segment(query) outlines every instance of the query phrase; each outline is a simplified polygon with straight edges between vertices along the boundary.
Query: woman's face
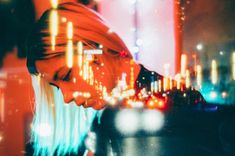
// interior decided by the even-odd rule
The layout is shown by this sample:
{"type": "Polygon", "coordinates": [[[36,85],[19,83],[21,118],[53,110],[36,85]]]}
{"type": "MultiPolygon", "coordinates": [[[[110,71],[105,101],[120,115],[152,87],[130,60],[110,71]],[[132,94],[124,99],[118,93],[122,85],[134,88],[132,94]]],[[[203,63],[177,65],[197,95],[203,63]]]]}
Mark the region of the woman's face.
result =
{"type": "Polygon", "coordinates": [[[73,67],[69,68],[66,65],[66,60],[64,55],[44,60],[37,60],[35,63],[38,71],[42,77],[44,79],[51,84],[61,89],[62,93],[64,97],[64,101],[67,103],[75,101],[78,106],[82,105],[85,107],[92,107],[96,109],[100,109],[104,107],[105,104],[103,98],[103,93],[106,89],[109,93],[115,86],[117,75],[115,71],[115,59],[111,56],[104,56],[104,54],[100,55],[93,55],[93,59],[89,63],[89,71],[93,70],[92,71],[93,78],[91,78],[93,80],[88,80],[89,78],[84,78],[84,71],[79,66],[76,62],[78,56],[74,56],[74,63],[73,67]]]}

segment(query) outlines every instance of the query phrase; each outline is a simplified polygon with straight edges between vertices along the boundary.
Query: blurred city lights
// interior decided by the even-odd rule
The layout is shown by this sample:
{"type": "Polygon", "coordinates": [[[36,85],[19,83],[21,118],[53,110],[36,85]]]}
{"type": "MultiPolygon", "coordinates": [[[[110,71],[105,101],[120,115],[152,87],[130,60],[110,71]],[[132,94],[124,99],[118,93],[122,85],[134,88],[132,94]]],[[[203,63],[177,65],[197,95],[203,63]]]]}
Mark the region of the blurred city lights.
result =
{"type": "Polygon", "coordinates": [[[146,110],[142,113],[141,117],[141,121],[142,129],[146,131],[151,133],[154,132],[158,131],[159,130],[163,127],[164,123],[164,115],[160,112],[156,110],[146,110]]]}
{"type": "Polygon", "coordinates": [[[120,132],[125,135],[131,135],[136,133],[139,129],[139,113],[135,110],[126,109],[119,111],[115,118],[115,126],[119,131],[120,132]]]}
{"type": "Polygon", "coordinates": [[[213,91],[211,91],[210,94],[210,98],[214,99],[217,98],[217,92],[213,91]]]}
{"type": "Polygon", "coordinates": [[[186,85],[186,88],[189,88],[190,86],[190,74],[189,70],[186,70],[186,75],[185,79],[186,83],[185,81],[186,85]]]}
{"type": "Polygon", "coordinates": [[[219,52],[220,55],[224,55],[224,52],[222,51],[219,52]]]}
{"type": "Polygon", "coordinates": [[[222,92],[221,96],[222,94],[222,98],[226,98],[228,96],[227,92],[223,91],[225,92],[222,92]]]}
{"type": "Polygon", "coordinates": [[[200,51],[203,49],[203,44],[200,43],[196,45],[196,49],[200,51]]]}

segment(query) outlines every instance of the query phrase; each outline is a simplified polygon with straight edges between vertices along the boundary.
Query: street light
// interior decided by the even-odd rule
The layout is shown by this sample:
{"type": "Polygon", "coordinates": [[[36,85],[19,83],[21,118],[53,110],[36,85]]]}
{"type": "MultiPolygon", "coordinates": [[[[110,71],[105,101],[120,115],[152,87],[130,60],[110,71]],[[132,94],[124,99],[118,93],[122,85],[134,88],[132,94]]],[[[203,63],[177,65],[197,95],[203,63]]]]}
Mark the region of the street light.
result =
{"type": "Polygon", "coordinates": [[[200,43],[196,45],[196,49],[200,51],[203,49],[203,44],[200,43]]]}

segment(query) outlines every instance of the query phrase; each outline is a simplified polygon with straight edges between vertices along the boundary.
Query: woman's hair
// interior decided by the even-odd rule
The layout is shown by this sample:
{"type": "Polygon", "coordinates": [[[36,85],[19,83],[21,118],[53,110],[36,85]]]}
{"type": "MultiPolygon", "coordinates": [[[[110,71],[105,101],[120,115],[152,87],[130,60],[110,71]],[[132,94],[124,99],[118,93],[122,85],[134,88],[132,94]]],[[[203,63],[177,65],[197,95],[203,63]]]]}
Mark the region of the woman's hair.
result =
{"type": "Polygon", "coordinates": [[[48,156],[49,155],[64,155],[67,153],[77,153],[79,148],[82,144],[87,133],[90,129],[93,120],[97,113],[97,111],[91,108],[78,107],[74,102],[69,104],[65,104],[63,98],[62,92],[55,87],[50,85],[43,79],[38,76],[32,75],[32,81],[33,87],[35,94],[35,111],[32,125],[31,142],[33,143],[34,151],[34,155],[48,156]]]}
{"type": "Polygon", "coordinates": [[[58,6],[57,12],[59,17],[58,24],[58,34],[56,37],[56,42],[55,51],[51,51],[51,38],[49,29],[50,15],[52,9],[45,12],[36,24],[28,40],[27,65],[28,69],[31,74],[38,74],[37,70],[35,66],[35,60],[48,59],[59,55],[63,55],[65,52],[67,40],[66,30],[68,21],[73,23],[73,38],[72,40],[75,45],[80,41],[89,46],[100,45],[110,50],[107,53],[118,56],[121,54],[126,57],[132,58],[131,54],[127,47],[120,37],[107,25],[105,21],[102,17],[92,10],[78,3],[65,3],[58,6]],[[65,23],[62,19],[67,19],[65,23]]]}
{"type": "Polygon", "coordinates": [[[32,75],[32,79],[35,96],[35,112],[32,127],[32,142],[34,143],[35,155],[54,155],[52,154],[62,155],[68,152],[76,152],[84,137],[88,131],[97,112],[91,108],[78,107],[75,103],[68,105],[64,103],[63,96],[60,90],[55,87],[49,85],[47,81],[40,77],[35,66],[35,61],[49,59],[64,54],[66,50],[67,38],[66,31],[67,23],[68,22],[73,22],[73,43],[76,44],[80,41],[87,45],[95,48],[99,43],[109,50],[104,52],[103,55],[109,54],[120,57],[120,55],[125,57],[132,58],[132,57],[127,47],[117,34],[111,31],[104,20],[98,14],[86,7],[78,3],[66,3],[58,6],[57,12],[59,16],[59,30],[56,39],[55,51],[51,51],[51,40],[49,28],[49,18],[51,10],[47,10],[36,24],[28,40],[27,63],[28,70],[32,75]],[[62,18],[66,18],[66,22],[61,22],[62,18]]]}

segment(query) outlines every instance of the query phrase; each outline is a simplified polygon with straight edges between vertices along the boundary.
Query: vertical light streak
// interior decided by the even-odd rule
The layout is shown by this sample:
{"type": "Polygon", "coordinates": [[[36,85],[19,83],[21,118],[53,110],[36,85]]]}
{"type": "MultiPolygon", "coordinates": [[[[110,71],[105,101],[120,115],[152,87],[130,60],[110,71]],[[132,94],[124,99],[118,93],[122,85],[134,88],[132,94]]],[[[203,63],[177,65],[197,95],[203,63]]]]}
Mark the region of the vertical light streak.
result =
{"type": "Polygon", "coordinates": [[[176,74],[175,79],[177,84],[176,85],[177,89],[180,89],[181,87],[181,74],[176,74]]]}
{"type": "Polygon", "coordinates": [[[186,74],[185,77],[186,75],[185,82],[186,80],[185,84],[186,82],[186,88],[189,88],[190,86],[190,74],[189,70],[186,70],[186,74]]]}
{"type": "Polygon", "coordinates": [[[5,98],[3,89],[0,89],[0,118],[2,120],[0,120],[2,124],[5,120],[5,98]]]}
{"type": "Polygon", "coordinates": [[[234,81],[235,79],[235,52],[233,52],[232,55],[232,75],[234,81]]]}
{"type": "Polygon", "coordinates": [[[83,62],[84,63],[83,66],[83,78],[86,82],[88,79],[88,77],[89,73],[88,75],[89,69],[89,62],[88,61],[84,59],[83,62]]]}
{"type": "Polygon", "coordinates": [[[169,89],[169,80],[168,82],[169,78],[168,80],[169,74],[169,69],[170,65],[168,64],[164,64],[164,72],[163,85],[163,90],[165,91],[169,89]]]}
{"type": "Polygon", "coordinates": [[[182,54],[181,57],[181,76],[184,77],[186,76],[186,72],[187,62],[187,58],[186,54],[182,54]]]}
{"type": "Polygon", "coordinates": [[[197,65],[196,70],[196,76],[197,84],[198,88],[201,88],[202,82],[202,70],[200,65],[197,65]]]}
{"type": "Polygon", "coordinates": [[[151,82],[151,86],[150,91],[151,89],[151,94],[154,93],[155,88],[154,87],[154,82],[151,82]]]}
{"type": "Polygon", "coordinates": [[[68,39],[67,43],[66,58],[66,63],[67,67],[71,68],[73,65],[73,40],[72,42],[73,34],[73,26],[72,22],[68,22],[67,25],[67,39],[68,39]]]}
{"type": "Polygon", "coordinates": [[[218,80],[217,64],[218,63],[214,60],[212,60],[211,67],[211,78],[212,84],[216,84],[218,80]]]}
{"type": "Polygon", "coordinates": [[[158,85],[157,81],[154,81],[154,93],[157,93],[158,91],[158,85]]]}
{"type": "Polygon", "coordinates": [[[161,80],[158,80],[158,88],[160,93],[162,90],[162,86],[161,88],[162,82],[161,80]]]}
{"type": "Polygon", "coordinates": [[[170,85],[169,83],[170,87],[169,85],[171,91],[173,88],[173,84],[172,77],[169,77],[169,78],[170,83],[169,81],[170,85]]]}
{"type": "Polygon", "coordinates": [[[83,44],[80,40],[77,44],[78,59],[78,63],[79,69],[81,72],[83,61],[83,44]]]}
{"type": "Polygon", "coordinates": [[[58,34],[58,14],[57,10],[53,9],[50,14],[50,21],[49,26],[51,37],[51,43],[52,49],[54,52],[55,48],[56,42],[56,37],[58,34]]]}
{"type": "Polygon", "coordinates": [[[66,63],[67,67],[72,68],[73,64],[73,44],[72,40],[68,40],[67,42],[66,57],[66,63]]]}
{"type": "Polygon", "coordinates": [[[91,65],[89,68],[89,84],[92,85],[94,84],[94,76],[93,71],[91,65]]]}
{"type": "Polygon", "coordinates": [[[134,61],[132,60],[130,60],[130,67],[131,65],[130,70],[130,89],[133,89],[134,87],[134,66],[133,68],[134,61]]]}
{"type": "Polygon", "coordinates": [[[165,91],[169,89],[169,84],[168,79],[169,78],[165,77],[163,79],[163,90],[165,91]]]}
{"type": "Polygon", "coordinates": [[[72,22],[68,22],[67,25],[67,39],[70,40],[73,38],[73,23],[72,22]]]}
{"type": "Polygon", "coordinates": [[[58,5],[58,0],[50,0],[52,8],[55,9],[57,9],[58,5]]]}

